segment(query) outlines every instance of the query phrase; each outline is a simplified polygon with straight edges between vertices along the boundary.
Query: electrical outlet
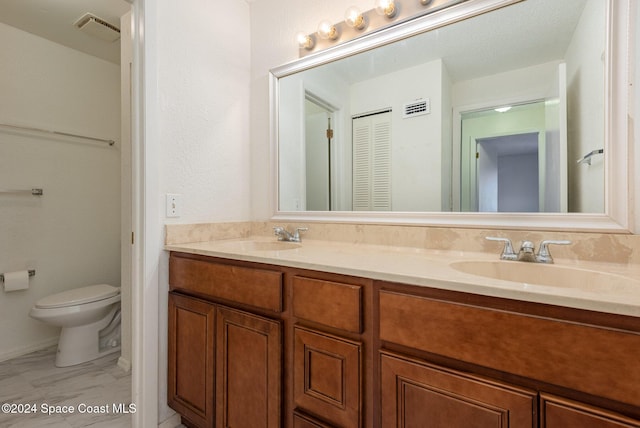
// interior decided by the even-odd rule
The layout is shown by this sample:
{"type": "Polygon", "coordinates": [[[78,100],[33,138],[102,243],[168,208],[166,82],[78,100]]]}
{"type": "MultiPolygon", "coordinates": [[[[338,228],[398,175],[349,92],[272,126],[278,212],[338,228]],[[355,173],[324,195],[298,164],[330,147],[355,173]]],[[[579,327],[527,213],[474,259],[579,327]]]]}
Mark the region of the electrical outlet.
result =
{"type": "Polygon", "coordinates": [[[166,217],[173,218],[180,217],[182,208],[182,200],[181,202],[182,195],[178,194],[171,194],[167,193],[166,196],[166,217]]]}

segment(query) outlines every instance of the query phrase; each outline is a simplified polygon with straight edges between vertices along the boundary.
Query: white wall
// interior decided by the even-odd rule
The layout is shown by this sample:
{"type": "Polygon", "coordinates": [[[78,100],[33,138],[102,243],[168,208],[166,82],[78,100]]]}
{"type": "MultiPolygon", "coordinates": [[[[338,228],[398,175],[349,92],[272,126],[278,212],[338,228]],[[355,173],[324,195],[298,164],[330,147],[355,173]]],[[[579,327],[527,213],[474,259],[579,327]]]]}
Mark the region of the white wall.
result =
{"type": "Polygon", "coordinates": [[[551,85],[557,80],[557,71],[560,60],[509,71],[479,78],[455,83],[452,88],[452,102],[455,109],[462,109],[462,111],[473,110],[479,107],[496,106],[504,103],[528,101],[546,98],[551,85]]]}
{"type": "Polygon", "coordinates": [[[575,161],[593,150],[603,148],[605,135],[602,117],[604,110],[604,88],[602,83],[605,77],[603,56],[605,48],[604,34],[600,31],[593,31],[594,28],[602,28],[605,24],[605,2],[598,0],[591,0],[586,4],[573,36],[572,41],[566,52],[567,72],[567,100],[568,120],[569,196],[569,212],[604,213],[605,190],[604,169],[604,156],[595,156],[590,166],[583,164],[578,165],[575,161]]]}
{"type": "Polygon", "coordinates": [[[245,221],[250,219],[250,135],[249,98],[250,55],[249,43],[250,29],[249,5],[243,0],[230,0],[221,10],[219,2],[199,0],[171,1],[145,2],[146,33],[150,38],[145,42],[147,95],[146,160],[146,206],[145,251],[149,262],[145,269],[150,282],[143,287],[158,287],[158,359],[159,421],[165,420],[172,412],[166,405],[168,255],[163,249],[163,224],[227,221],[245,221]],[[182,216],[171,220],[165,217],[165,193],[182,194],[182,216]],[[152,283],[157,275],[157,284],[152,283]]]}
{"type": "Polygon", "coordinates": [[[159,110],[160,118],[159,127],[160,139],[157,143],[162,149],[160,191],[183,194],[182,217],[171,222],[188,223],[246,219],[249,215],[249,181],[250,173],[248,88],[249,68],[249,8],[243,0],[233,0],[226,3],[222,14],[217,2],[198,0],[172,2],[167,0],[158,3],[158,86],[160,90],[159,110]]]}
{"type": "MultiPolygon", "coordinates": [[[[43,187],[44,197],[0,195],[0,272],[28,269],[36,269],[28,290],[0,294],[0,359],[8,358],[56,341],[59,330],[27,317],[29,310],[38,299],[54,293],[99,282],[120,286],[120,148],[73,138],[53,137],[48,134],[15,132],[0,128],[0,188],[29,189],[33,187],[43,187]]],[[[0,122],[120,140],[120,73],[119,66],[59,45],[0,23],[0,122]]]]}
{"type": "Polygon", "coordinates": [[[640,151],[640,120],[637,120],[637,114],[640,110],[640,83],[640,30],[638,27],[640,24],[640,7],[636,4],[632,14],[630,20],[636,27],[635,33],[631,38],[632,45],[630,54],[635,58],[631,65],[630,78],[633,84],[629,90],[631,94],[630,103],[630,122],[629,131],[632,133],[634,141],[633,146],[630,151],[630,159],[629,163],[631,200],[629,202],[629,209],[635,214],[630,217],[633,224],[633,233],[640,234],[640,183],[640,151]]]}

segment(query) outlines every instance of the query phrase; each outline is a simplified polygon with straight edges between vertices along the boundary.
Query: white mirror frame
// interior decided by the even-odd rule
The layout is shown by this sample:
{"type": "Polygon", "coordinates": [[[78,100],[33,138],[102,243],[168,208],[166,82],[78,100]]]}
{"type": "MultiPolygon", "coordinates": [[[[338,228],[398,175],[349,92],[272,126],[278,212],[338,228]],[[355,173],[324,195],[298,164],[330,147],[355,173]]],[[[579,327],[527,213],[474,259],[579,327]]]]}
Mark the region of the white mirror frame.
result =
{"type": "Polygon", "coordinates": [[[605,61],[605,212],[601,214],[571,213],[480,213],[458,212],[391,212],[333,211],[279,211],[278,116],[279,101],[278,79],[311,68],[362,52],[506,6],[519,2],[524,0],[471,0],[432,14],[423,16],[316,53],[270,70],[270,86],[272,193],[272,221],[289,222],[333,222],[431,226],[444,227],[580,231],[616,233],[631,233],[633,219],[630,202],[632,190],[629,175],[631,170],[630,145],[633,141],[632,130],[628,122],[632,97],[632,45],[634,13],[631,8],[631,0],[609,0],[607,6],[607,53],[605,61]]]}

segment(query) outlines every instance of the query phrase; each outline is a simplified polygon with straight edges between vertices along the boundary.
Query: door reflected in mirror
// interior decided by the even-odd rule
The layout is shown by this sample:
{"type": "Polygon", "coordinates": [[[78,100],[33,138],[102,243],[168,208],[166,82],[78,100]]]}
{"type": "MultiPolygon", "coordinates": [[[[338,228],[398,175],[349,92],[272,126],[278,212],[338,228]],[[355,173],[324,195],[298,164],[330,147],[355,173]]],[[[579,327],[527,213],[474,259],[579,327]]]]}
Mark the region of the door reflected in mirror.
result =
{"type": "Polygon", "coordinates": [[[605,147],[604,117],[607,0],[527,0],[366,51],[278,78],[278,203],[280,211],[509,212],[604,213],[604,155],[594,156],[590,165],[576,163],[586,154],[605,147]],[[509,105],[511,109],[501,112],[495,110],[509,105]]]}

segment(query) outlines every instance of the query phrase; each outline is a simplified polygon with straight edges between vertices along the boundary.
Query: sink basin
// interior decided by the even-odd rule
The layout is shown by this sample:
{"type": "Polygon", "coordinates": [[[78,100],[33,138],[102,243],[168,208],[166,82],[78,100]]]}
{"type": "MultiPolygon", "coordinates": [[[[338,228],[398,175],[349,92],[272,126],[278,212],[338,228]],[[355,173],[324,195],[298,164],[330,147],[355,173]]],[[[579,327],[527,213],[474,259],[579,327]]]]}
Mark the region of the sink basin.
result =
{"type": "Polygon", "coordinates": [[[640,293],[640,281],[624,276],[605,272],[588,270],[572,267],[523,262],[505,261],[460,261],[451,263],[451,267],[460,272],[501,280],[516,282],[525,284],[569,288],[592,292],[603,291],[611,291],[635,293],[640,293]]]}
{"type": "Polygon", "coordinates": [[[294,249],[301,247],[301,244],[296,242],[276,241],[244,240],[242,241],[231,241],[220,244],[226,249],[240,251],[278,251],[294,249]]]}

